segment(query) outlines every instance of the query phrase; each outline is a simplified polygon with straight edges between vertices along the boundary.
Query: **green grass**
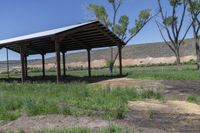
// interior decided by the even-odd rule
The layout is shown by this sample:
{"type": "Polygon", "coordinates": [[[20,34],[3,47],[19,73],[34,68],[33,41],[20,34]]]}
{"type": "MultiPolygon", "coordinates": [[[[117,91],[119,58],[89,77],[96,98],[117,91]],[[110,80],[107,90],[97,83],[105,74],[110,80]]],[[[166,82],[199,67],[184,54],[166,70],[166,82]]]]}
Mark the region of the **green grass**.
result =
{"type": "Polygon", "coordinates": [[[0,83],[0,121],[6,121],[13,120],[17,118],[21,115],[25,113],[30,116],[52,114],[60,114],[78,116],[99,116],[107,119],[111,118],[115,118],[122,119],[124,115],[127,110],[127,104],[129,100],[133,100],[152,99],[150,98],[158,99],[162,99],[161,95],[155,92],[149,91],[144,91],[140,89],[131,88],[123,89],[116,89],[104,88],[96,86],[89,86],[86,84],[77,82],[75,83],[61,84],[59,85],[51,83],[41,84],[23,84],[25,85],[14,83],[10,84],[0,83]]]}
{"type": "MultiPolygon", "coordinates": [[[[178,70],[176,65],[164,65],[162,66],[142,66],[128,67],[124,67],[123,70],[124,73],[128,73],[128,78],[137,79],[157,80],[200,80],[200,72],[196,70],[196,65],[183,65],[181,66],[181,70],[178,70]]],[[[88,76],[88,71],[86,70],[71,70],[66,72],[68,76],[69,75],[81,77],[88,76]]],[[[107,68],[104,68],[100,69],[93,69],[92,72],[92,76],[108,76],[110,75],[108,70],[107,68]]],[[[29,73],[29,76],[40,76],[42,75],[42,71],[40,70],[35,71],[31,70],[29,73]]],[[[56,72],[55,72],[51,70],[47,70],[46,75],[56,75],[56,72]]],[[[118,68],[116,66],[114,69],[114,75],[117,75],[119,72],[118,68]]],[[[18,74],[13,74],[12,72],[11,77],[18,77],[20,76],[19,72],[18,74]]],[[[8,76],[5,74],[0,74],[0,78],[5,78],[8,76]]]]}
{"type": "MultiPolygon", "coordinates": [[[[180,70],[177,69],[177,66],[173,65],[168,65],[164,66],[157,66],[131,67],[124,67],[123,70],[124,73],[128,73],[128,78],[137,79],[156,80],[200,80],[200,72],[196,70],[196,66],[194,65],[182,65],[180,70]]],[[[109,76],[109,72],[108,69],[104,68],[105,69],[98,69],[92,70],[92,75],[95,76],[103,75],[105,76],[109,76]]],[[[74,71],[68,71],[67,73],[68,75],[81,76],[79,77],[87,76],[87,70],[78,70],[74,71]]],[[[119,72],[118,68],[114,68],[114,75],[118,74],[119,72]]]]}
{"type": "Polygon", "coordinates": [[[187,101],[193,103],[197,103],[198,101],[199,98],[200,100],[200,97],[196,96],[188,96],[187,99],[187,101]]]}
{"type": "Polygon", "coordinates": [[[128,73],[128,77],[134,79],[138,79],[155,80],[200,80],[200,72],[196,70],[196,66],[194,65],[182,65],[181,68],[181,70],[177,70],[177,67],[175,66],[160,66],[142,67],[136,67],[124,68],[124,71],[128,73]]]}

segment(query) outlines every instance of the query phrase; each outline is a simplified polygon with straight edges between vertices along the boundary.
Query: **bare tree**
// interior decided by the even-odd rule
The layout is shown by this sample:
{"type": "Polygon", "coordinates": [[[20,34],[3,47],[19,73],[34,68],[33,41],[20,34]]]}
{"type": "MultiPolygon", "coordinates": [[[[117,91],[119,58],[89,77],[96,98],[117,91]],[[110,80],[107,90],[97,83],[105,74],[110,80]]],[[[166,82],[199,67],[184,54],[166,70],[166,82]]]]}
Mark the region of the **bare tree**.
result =
{"type": "Polygon", "coordinates": [[[200,19],[199,21],[200,13],[200,0],[188,0],[188,10],[190,13],[192,22],[193,34],[195,42],[196,51],[197,59],[197,69],[200,70],[200,41],[199,43],[200,39],[199,33],[200,29],[200,19]]]}
{"type": "MultiPolygon", "coordinates": [[[[108,2],[112,5],[113,11],[113,19],[112,26],[112,30],[115,34],[115,28],[116,30],[115,26],[116,24],[116,20],[117,14],[119,9],[122,4],[122,0],[108,0],[108,2]]],[[[109,66],[110,69],[109,69],[112,76],[113,72],[113,67],[111,62],[109,66]]],[[[110,60],[112,63],[113,59],[113,47],[111,47],[111,56],[110,60]]]]}
{"type": "Polygon", "coordinates": [[[156,25],[157,24],[159,30],[162,37],[165,42],[173,52],[175,54],[177,66],[180,66],[181,61],[180,60],[180,46],[183,44],[184,40],[192,25],[193,24],[188,24],[190,25],[186,27],[186,31],[185,28],[183,31],[183,27],[185,27],[186,23],[185,19],[187,10],[187,0],[168,0],[172,8],[172,12],[171,16],[164,15],[164,13],[163,8],[161,4],[161,0],[157,0],[158,3],[161,21],[162,22],[156,21],[156,25]],[[181,13],[176,11],[178,8],[181,9],[181,13]],[[166,38],[167,38],[171,41],[169,43],[166,38]],[[165,37],[165,35],[166,33],[167,37],[165,37]]]}
{"type": "MultiPolygon", "coordinates": [[[[135,26],[128,31],[130,35],[130,36],[127,37],[128,33],[127,32],[127,28],[125,32],[125,28],[124,27],[124,32],[120,32],[116,34],[121,38],[121,39],[125,41],[125,44],[127,44],[142,30],[148,22],[154,18],[157,14],[153,15],[151,14],[151,10],[149,9],[144,9],[146,10],[142,10],[139,14],[138,17],[135,21],[135,26]]],[[[119,54],[120,53],[116,53],[116,54],[112,62],[111,61],[111,66],[113,67],[116,60],[119,54]]],[[[123,23],[122,22],[121,27],[123,27],[123,23]]],[[[116,26],[117,28],[117,25],[116,26]]]]}
{"type": "MultiPolygon", "coordinates": [[[[145,9],[140,12],[138,17],[135,21],[135,26],[131,27],[133,28],[128,29],[129,23],[129,18],[127,15],[123,15],[119,17],[119,21],[116,20],[118,15],[119,10],[122,4],[123,0],[108,0],[108,1],[112,6],[113,11],[113,15],[110,15],[114,18],[112,18],[112,22],[110,22],[109,17],[106,10],[104,6],[89,4],[87,8],[94,14],[97,19],[101,21],[104,25],[111,29],[117,36],[127,43],[139,33],[143,28],[154,16],[151,15],[151,10],[149,9],[145,9]]],[[[109,67],[111,74],[113,73],[113,67],[118,56],[118,52],[114,57],[113,54],[113,48],[111,48],[111,58],[108,64],[110,64],[109,67]]]]}

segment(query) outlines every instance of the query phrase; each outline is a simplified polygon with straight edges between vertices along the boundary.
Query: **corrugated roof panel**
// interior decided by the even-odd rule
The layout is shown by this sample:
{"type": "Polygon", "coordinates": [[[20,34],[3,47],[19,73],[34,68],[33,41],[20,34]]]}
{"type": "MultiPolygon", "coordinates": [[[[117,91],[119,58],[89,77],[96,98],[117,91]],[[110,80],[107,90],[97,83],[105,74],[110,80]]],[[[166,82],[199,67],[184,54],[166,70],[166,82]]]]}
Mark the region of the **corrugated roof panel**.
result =
{"type": "Polygon", "coordinates": [[[3,40],[0,40],[0,45],[3,44],[15,42],[20,41],[32,39],[37,38],[48,36],[54,35],[65,31],[71,30],[71,29],[86,25],[92,23],[97,22],[99,21],[92,21],[90,22],[89,22],[78,24],[65,27],[55,29],[41,32],[31,34],[17,37],[3,40]]]}

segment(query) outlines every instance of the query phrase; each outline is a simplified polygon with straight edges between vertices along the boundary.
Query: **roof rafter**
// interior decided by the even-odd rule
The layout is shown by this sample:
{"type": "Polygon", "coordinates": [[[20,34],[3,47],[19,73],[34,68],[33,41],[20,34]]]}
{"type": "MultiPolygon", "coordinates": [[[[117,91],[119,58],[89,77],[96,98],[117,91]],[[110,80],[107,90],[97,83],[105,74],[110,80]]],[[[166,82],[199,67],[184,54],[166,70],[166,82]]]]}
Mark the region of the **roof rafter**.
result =
{"type": "Polygon", "coordinates": [[[55,42],[60,43],[61,47],[60,48],[61,51],[66,51],[86,49],[108,47],[120,45],[125,45],[125,43],[120,39],[106,27],[98,21],[91,21],[93,22],[89,22],[76,25],[69,26],[52,30],[36,33],[19,37],[4,40],[0,41],[0,48],[2,47],[6,47],[11,49],[19,53],[20,51],[20,46],[26,46],[26,47],[25,51],[27,55],[38,54],[44,54],[52,52],[55,52],[55,42]]]}

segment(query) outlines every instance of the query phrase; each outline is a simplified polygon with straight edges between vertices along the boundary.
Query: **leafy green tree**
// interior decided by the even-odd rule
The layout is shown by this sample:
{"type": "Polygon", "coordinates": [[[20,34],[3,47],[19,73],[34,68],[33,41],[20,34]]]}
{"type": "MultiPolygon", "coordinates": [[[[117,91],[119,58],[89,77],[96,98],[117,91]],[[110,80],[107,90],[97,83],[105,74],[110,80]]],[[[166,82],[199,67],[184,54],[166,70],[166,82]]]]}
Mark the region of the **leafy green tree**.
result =
{"type": "Polygon", "coordinates": [[[164,11],[162,6],[161,4],[161,0],[157,0],[159,6],[159,10],[160,14],[161,22],[157,21],[156,22],[157,25],[162,37],[165,42],[173,52],[175,54],[177,66],[180,66],[181,61],[180,60],[180,46],[183,44],[184,40],[192,25],[186,26],[186,19],[185,19],[187,11],[187,0],[168,0],[170,5],[172,9],[171,15],[164,15],[164,11]],[[167,38],[171,41],[169,43],[166,38],[167,38]],[[186,31],[185,28],[183,31],[183,27],[186,27],[186,31]]]}
{"type": "Polygon", "coordinates": [[[200,27],[200,19],[199,21],[200,13],[200,0],[188,0],[188,10],[190,13],[191,18],[192,22],[193,34],[195,42],[196,51],[197,59],[197,69],[200,70],[200,41],[199,43],[200,39],[199,33],[200,27]]]}
{"type": "Polygon", "coordinates": [[[99,20],[100,21],[106,26],[109,27],[111,26],[111,24],[109,20],[108,15],[106,11],[105,7],[92,4],[91,3],[88,7],[88,9],[92,10],[92,11],[99,20]]]}
{"type": "MultiPolygon", "coordinates": [[[[107,11],[104,6],[97,5],[93,4],[89,4],[87,7],[95,16],[101,22],[115,33],[118,37],[122,39],[126,44],[137,35],[150,20],[154,17],[152,14],[150,9],[146,9],[141,11],[135,21],[135,25],[133,26],[129,30],[129,17],[126,15],[118,16],[118,13],[120,8],[123,3],[123,0],[107,0],[109,4],[111,4],[113,10],[113,14],[108,15],[107,11]],[[119,17],[119,19],[117,22],[117,18],[119,17]],[[112,21],[109,20],[111,19],[112,21]],[[111,17],[112,15],[112,19],[111,17]]],[[[117,51],[117,53],[114,57],[113,54],[113,48],[111,48],[111,56],[109,68],[110,68],[110,72],[112,75],[113,71],[113,67],[115,62],[117,58],[119,53],[117,51]]]]}

